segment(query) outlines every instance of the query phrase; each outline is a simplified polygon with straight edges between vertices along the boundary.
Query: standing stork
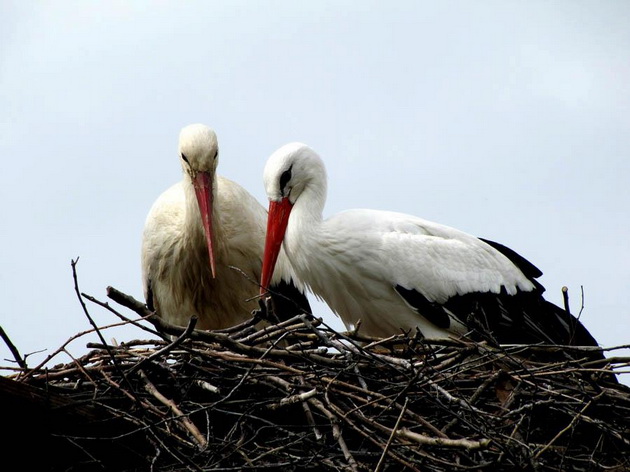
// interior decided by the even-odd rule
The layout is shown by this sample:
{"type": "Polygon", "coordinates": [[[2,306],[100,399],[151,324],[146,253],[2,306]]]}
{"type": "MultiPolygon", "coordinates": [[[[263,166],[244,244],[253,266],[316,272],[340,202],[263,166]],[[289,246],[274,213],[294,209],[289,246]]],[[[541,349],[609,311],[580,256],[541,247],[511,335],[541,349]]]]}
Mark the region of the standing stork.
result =
{"type": "MultiPolygon", "coordinates": [[[[220,329],[229,327],[251,318],[253,310],[259,307],[256,299],[261,272],[265,233],[266,212],[263,206],[243,188],[234,182],[216,174],[219,153],[216,134],[207,125],[193,124],[182,129],[179,138],[179,157],[183,172],[183,179],[160,195],[151,208],[146,220],[143,235],[141,260],[145,298],[150,309],[155,310],[166,321],[177,326],[186,326],[191,316],[198,316],[197,327],[201,329],[220,329]]],[[[301,286],[294,283],[289,264],[283,264],[281,256],[281,268],[271,284],[278,299],[276,314],[285,318],[301,309],[311,311],[301,286]]]]}
{"type": "Polygon", "coordinates": [[[383,337],[418,329],[424,337],[437,339],[475,334],[500,344],[534,343],[597,346],[597,342],[579,321],[566,311],[545,300],[542,295],[544,289],[535,279],[542,274],[534,265],[503,245],[478,238],[453,228],[401,213],[362,209],[345,211],[323,221],[322,214],[326,199],[327,179],[324,163],[310,147],[300,143],[290,143],[271,154],[264,171],[264,186],[270,202],[261,285],[263,291],[269,285],[279,252],[283,248],[297,276],[318,297],[324,300],[349,329],[360,324],[360,332],[368,336],[383,337]]]}

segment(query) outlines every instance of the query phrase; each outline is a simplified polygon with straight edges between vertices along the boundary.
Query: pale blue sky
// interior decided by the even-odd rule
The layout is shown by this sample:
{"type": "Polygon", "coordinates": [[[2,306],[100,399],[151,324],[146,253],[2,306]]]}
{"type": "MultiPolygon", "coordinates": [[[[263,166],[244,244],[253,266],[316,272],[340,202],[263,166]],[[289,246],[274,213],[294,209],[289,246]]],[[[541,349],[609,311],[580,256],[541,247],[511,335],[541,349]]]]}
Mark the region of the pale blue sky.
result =
{"type": "MultiPolygon", "coordinates": [[[[276,148],[292,140],[311,145],[326,160],[330,181],[326,216],[356,206],[409,212],[508,245],[542,269],[548,300],[561,304],[561,286],[568,285],[575,312],[579,309],[580,286],[585,292],[584,324],[604,346],[630,343],[630,313],[627,290],[630,285],[630,3],[623,1],[519,1],[372,2],[360,1],[48,2],[3,1],[0,5],[0,147],[4,168],[0,176],[2,265],[0,323],[23,353],[54,349],[72,335],[89,327],[73,291],[70,261],[78,256],[81,290],[104,300],[107,284],[142,299],[139,256],[141,231],[146,214],[156,196],[181,177],[176,153],[179,128],[200,121],[216,129],[221,150],[219,172],[241,184],[266,206],[261,174],[266,159],[276,148]]],[[[102,324],[115,321],[106,311],[90,305],[91,314],[102,324]]],[[[134,328],[111,333],[120,341],[145,335],[134,328]]],[[[321,303],[314,306],[335,327],[342,326],[321,303]]],[[[91,336],[71,344],[71,351],[80,355],[91,336]]],[[[0,359],[11,358],[0,342],[0,359]]]]}

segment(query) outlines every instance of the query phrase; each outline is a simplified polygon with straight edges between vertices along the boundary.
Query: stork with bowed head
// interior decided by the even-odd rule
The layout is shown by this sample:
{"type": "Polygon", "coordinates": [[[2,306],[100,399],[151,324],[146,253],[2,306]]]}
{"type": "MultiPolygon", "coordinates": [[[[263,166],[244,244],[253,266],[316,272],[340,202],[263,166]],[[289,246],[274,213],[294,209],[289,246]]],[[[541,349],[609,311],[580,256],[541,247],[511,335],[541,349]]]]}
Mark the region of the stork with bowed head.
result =
{"type": "MultiPolygon", "coordinates": [[[[174,325],[186,326],[191,316],[197,316],[199,329],[223,329],[250,319],[253,311],[258,308],[257,295],[261,272],[267,214],[265,208],[241,186],[216,173],[219,152],[216,134],[207,125],[193,124],[182,129],[179,138],[179,157],[183,172],[183,179],[160,195],[151,208],[146,220],[143,235],[141,260],[145,298],[149,308],[156,311],[162,319],[174,325]]],[[[280,256],[280,269],[271,283],[278,317],[288,317],[310,308],[302,287],[296,284],[289,265],[280,256]]]]}
{"type": "MultiPolygon", "coordinates": [[[[361,321],[359,332],[369,336],[384,337],[418,329],[424,337],[435,339],[476,335],[499,344],[537,343],[571,345],[597,346],[597,342],[576,318],[543,298],[544,289],[535,279],[543,274],[532,264],[507,247],[494,242],[478,238],[453,228],[401,213],[363,209],[345,211],[323,221],[322,215],[326,199],[327,179],[324,163],[310,147],[300,143],[292,143],[284,146],[271,155],[264,169],[264,185],[270,202],[261,285],[263,290],[269,286],[278,255],[283,247],[297,276],[319,298],[323,299],[351,330],[361,321]]],[[[597,350],[594,357],[604,357],[597,350]]]]}

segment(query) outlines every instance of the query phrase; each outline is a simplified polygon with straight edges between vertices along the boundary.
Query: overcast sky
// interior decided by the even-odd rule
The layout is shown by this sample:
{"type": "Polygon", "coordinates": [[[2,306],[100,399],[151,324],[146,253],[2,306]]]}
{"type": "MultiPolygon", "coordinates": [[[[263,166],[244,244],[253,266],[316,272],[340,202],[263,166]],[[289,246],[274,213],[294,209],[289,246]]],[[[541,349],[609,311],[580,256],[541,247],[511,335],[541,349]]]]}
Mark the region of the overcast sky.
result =
{"type": "MultiPolygon", "coordinates": [[[[630,158],[630,3],[625,1],[356,1],[52,2],[6,1],[0,2],[0,209],[3,223],[0,229],[0,324],[23,354],[46,350],[31,357],[31,364],[89,325],[74,294],[70,261],[77,257],[80,289],[105,301],[108,284],[141,299],[140,242],[145,217],[156,196],[182,177],[177,155],[178,130],[189,123],[202,122],[216,129],[221,151],[219,173],[240,183],[266,206],[261,175],[266,159],[277,148],[290,141],[303,141],[318,151],[327,164],[330,182],[325,217],[347,208],[374,208],[401,211],[443,223],[511,247],[542,269],[548,300],[562,305],[561,286],[568,286],[574,313],[579,311],[581,286],[586,294],[582,321],[603,346],[630,344],[630,158]]],[[[95,305],[87,305],[99,324],[114,322],[113,316],[95,305]]],[[[110,333],[121,342],[146,335],[135,328],[110,333]]],[[[323,304],[315,304],[316,312],[339,329],[341,324],[323,304]]],[[[72,343],[69,350],[78,356],[95,334],[72,343]]],[[[0,341],[0,365],[12,356],[0,341]]]]}

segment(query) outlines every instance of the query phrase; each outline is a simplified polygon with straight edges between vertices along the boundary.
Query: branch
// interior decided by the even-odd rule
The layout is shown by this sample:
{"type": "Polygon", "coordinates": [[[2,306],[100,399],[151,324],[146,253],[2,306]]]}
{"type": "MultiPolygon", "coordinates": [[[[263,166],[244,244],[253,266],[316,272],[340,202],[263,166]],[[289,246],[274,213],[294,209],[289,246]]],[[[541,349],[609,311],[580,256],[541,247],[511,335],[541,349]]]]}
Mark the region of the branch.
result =
{"type": "Polygon", "coordinates": [[[430,446],[435,446],[453,448],[462,448],[468,450],[484,449],[490,444],[491,440],[486,438],[481,440],[476,441],[465,439],[449,439],[445,438],[431,437],[410,431],[406,428],[403,428],[396,433],[396,435],[413,441],[419,444],[430,446]]]}
{"type": "Polygon", "coordinates": [[[204,449],[207,445],[207,440],[201,433],[188,416],[183,413],[173,401],[167,398],[159,392],[153,383],[149,379],[141,369],[139,372],[142,379],[145,383],[145,389],[163,404],[170,408],[177,417],[181,419],[183,425],[191,434],[197,443],[200,449],[204,449]]]}
{"type": "Polygon", "coordinates": [[[0,337],[4,340],[15,359],[18,365],[22,368],[26,370],[28,366],[26,362],[22,357],[19,352],[16,346],[12,342],[2,327],[0,325],[0,337]]]}

